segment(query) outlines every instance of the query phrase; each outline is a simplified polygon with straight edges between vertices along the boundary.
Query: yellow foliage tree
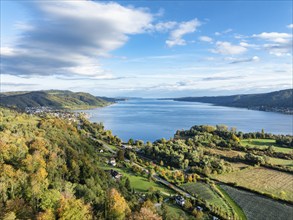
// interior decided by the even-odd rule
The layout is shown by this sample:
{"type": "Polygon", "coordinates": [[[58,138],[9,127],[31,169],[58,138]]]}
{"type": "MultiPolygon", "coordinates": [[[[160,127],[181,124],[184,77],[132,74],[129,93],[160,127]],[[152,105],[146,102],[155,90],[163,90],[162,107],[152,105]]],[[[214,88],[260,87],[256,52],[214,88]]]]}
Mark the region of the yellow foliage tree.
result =
{"type": "Polygon", "coordinates": [[[92,217],[90,209],[90,205],[85,204],[81,199],[77,199],[73,197],[70,197],[70,198],[62,196],[60,200],[58,211],[58,219],[63,220],[88,220],[92,219],[92,217]]]}
{"type": "Polygon", "coordinates": [[[109,212],[109,219],[121,220],[125,219],[126,216],[130,214],[131,211],[128,205],[123,196],[121,196],[119,192],[114,188],[111,188],[109,192],[109,202],[108,206],[109,212]]]}
{"type": "Polygon", "coordinates": [[[142,207],[140,210],[140,212],[136,212],[131,218],[131,220],[162,220],[162,217],[161,217],[155,213],[150,209],[148,208],[142,207]]]}

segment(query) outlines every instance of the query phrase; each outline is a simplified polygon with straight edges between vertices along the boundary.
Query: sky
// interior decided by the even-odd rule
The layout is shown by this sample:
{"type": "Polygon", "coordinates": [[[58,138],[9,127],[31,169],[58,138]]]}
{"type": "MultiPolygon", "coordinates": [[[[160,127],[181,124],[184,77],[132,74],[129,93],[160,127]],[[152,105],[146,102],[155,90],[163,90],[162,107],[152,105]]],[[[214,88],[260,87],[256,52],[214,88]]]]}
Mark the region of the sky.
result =
{"type": "Polygon", "coordinates": [[[122,97],[126,96],[139,97],[167,97],[227,95],[249,93],[259,93],[292,88],[292,32],[293,28],[292,13],[292,1],[213,1],[209,0],[203,1],[139,1],[44,0],[27,1],[19,0],[1,0],[1,92],[12,91],[24,91],[56,89],[87,92],[99,96],[122,97]]]}

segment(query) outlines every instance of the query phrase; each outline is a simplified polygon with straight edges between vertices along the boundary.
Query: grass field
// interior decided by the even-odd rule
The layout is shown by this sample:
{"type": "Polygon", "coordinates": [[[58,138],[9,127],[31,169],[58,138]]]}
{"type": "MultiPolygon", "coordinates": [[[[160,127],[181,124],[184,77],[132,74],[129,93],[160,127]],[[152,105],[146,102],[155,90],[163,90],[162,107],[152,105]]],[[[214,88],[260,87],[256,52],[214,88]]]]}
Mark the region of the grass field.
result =
{"type": "Polygon", "coordinates": [[[153,187],[155,190],[159,190],[160,191],[164,194],[166,195],[175,194],[174,191],[168,188],[163,185],[152,181],[150,183],[146,177],[134,174],[132,171],[127,169],[128,168],[123,168],[113,167],[107,164],[101,164],[100,168],[106,170],[108,170],[112,169],[117,171],[123,175],[124,176],[129,178],[131,185],[134,189],[135,190],[139,192],[147,192],[149,188],[153,187]]]}
{"type": "Polygon", "coordinates": [[[229,195],[242,209],[246,215],[247,219],[258,220],[287,220],[292,219],[293,213],[293,207],[264,197],[259,195],[242,190],[237,189],[233,187],[221,184],[221,188],[223,188],[229,195]]]}
{"type": "Polygon", "coordinates": [[[201,182],[196,182],[198,183],[187,183],[180,186],[183,188],[191,194],[194,195],[198,196],[200,199],[204,200],[213,205],[219,207],[229,213],[233,212],[232,211],[231,209],[221,197],[211,189],[209,185],[205,183],[201,182]]]}
{"type": "Polygon", "coordinates": [[[264,193],[268,193],[273,195],[279,198],[285,199],[293,202],[293,175],[288,173],[278,171],[261,167],[257,167],[259,168],[246,169],[236,172],[229,173],[217,175],[214,175],[213,177],[223,182],[230,182],[237,183],[237,185],[241,186],[258,191],[264,193]]]}
{"type": "Polygon", "coordinates": [[[253,148],[266,149],[270,146],[272,146],[274,150],[274,151],[278,152],[287,153],[293,153],[293,149],[288,148],[280,147],[277,145],[275,140],[271,139],[243,139],[245,140],[241,140],[241,145],[253,148]]]}
{"type": "Polygon", "coordinates": [[[179,207],[180,206],[176,205],[173,204],[169,202],[167,203],[166,203],[169,216],[173,216],[173,219],[191,220],[195,220],[195,218],[186,212],[179,208],[179,207]]]}
{"type": "Polygon", "coordinates": [[[281,165],[291,167],[293,168],[293,160],[289,160],[277,158],[269,157],[269,158],[268,162],[274,165],[281,165]]]}

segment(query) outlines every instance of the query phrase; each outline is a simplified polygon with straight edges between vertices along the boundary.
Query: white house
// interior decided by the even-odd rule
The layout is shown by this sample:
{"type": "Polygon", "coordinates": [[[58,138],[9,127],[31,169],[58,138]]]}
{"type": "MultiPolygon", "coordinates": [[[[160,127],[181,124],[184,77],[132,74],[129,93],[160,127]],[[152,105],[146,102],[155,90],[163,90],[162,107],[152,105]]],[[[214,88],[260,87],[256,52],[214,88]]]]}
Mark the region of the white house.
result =
{"type": "Polygon", "coordinates": [[[115,158],[111,158],[109,161],[109,164],[113,166],[116,166],[116,162],[115,158]]]}

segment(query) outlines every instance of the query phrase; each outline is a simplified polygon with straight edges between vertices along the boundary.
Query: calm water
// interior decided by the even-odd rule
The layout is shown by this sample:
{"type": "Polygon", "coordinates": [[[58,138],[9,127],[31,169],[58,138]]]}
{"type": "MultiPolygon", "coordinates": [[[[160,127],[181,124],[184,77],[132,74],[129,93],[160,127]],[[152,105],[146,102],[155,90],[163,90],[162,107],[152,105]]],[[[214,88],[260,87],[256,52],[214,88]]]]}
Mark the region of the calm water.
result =
{"type": "Polygon", "coordinates": [[[116,135],[120,137],[123,141],[127,141],[129,138],[138,139],[145,141],[153,141],[163,137],[167,139],[173,136],[177,129],[188,129],[194,125],[210,124],[209,125],[225,124],[231,127],[236,127],[238,131],[248,132],[261,131],[262,127],[266,132],[278,134],[292,134],[293,116],[277,113],[257,111],[238,108],[222,107],[203,103],[185,102],[179,102],[168,100],[139,99],[137,100],[131,100],[117,103],[108,107],[82,111],[90,114],[90,121],[95,122],[103,122],[106,129],[110,129],[116,135]]]}

